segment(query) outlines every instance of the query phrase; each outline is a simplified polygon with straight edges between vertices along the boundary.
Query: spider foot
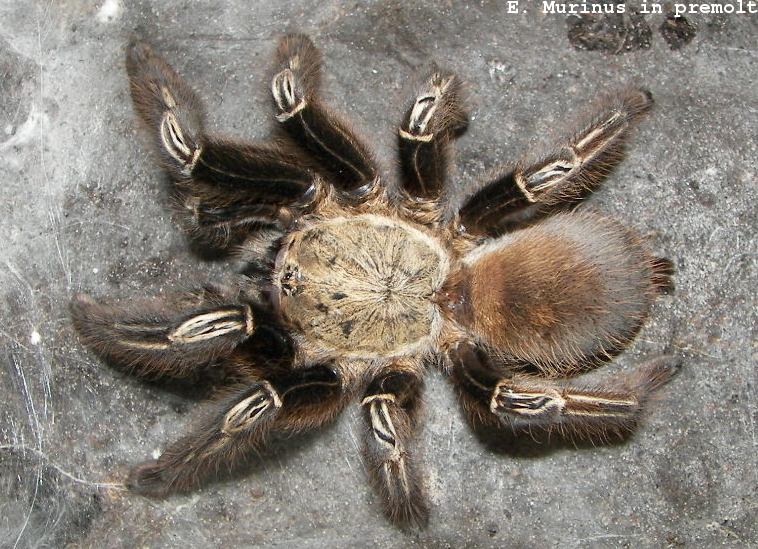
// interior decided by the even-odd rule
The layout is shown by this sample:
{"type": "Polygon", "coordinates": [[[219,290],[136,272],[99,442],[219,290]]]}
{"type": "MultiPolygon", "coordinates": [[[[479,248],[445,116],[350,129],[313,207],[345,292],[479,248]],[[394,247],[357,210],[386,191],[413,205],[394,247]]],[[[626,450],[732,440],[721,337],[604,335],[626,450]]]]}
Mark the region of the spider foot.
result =
{"type": "Polygon", "coordinates": [[[272,95],[279,112],[277,119],[283,122],[300,112],[312,100],[320,85],[321,56],[318,50],[308,37],[301,35],[288,35],[281,40],[276,55],[280,71],[274,76],[271,86],[272,95]]]}
{"type": "Polygon", "coordinates": [[[623,158],[625,146],[635,126],[652,109],[653,101],[650,91],[640,89],[628,89],[606,99],[597,112],[579,131],[533,161],[522,161],[514,166],[507,166],[497,171],[479,190],[466,200],[459,211],[462,224],[468,231],[479,234],[493,233],[505,222],[525,223],[542,213],[558,207],[571,205],[583,199],[598,186],[623,158]]]}
{"type": "Polygon", "coordinates": [[[136,493],[160,497],[177,490],[182,490],[194,485],[209,472],[216,472],[222,464],[231,464],[243,453],[262,445],[273,421],[282,407],[281,397],[271,385],[264,381],[239,392],[225,403],[218,414],[205,422],[194,434],[184,437],[173,444],[156,460],[143,463],[132,470],[127,481],[127,487],[136,493]]]}
{"type": "Polygon", "coordinates": [[[274,143],[251,143],[218,139],[206,133],[204,127],[204,110],[201,101],[191,87],[182,80],[172,68],[145,43],[133,42],[127,49],[126,63],[133,102],[138,113],[150,132],[156,149],[172,180],[176,209],[188,232],[206,243],[221,248],[237,243],[260,226],[289,220],[292,212],[310,204],[321,182],[319,177],[300,154],[274,143]]]}
{"type": "Polygon", "coordinates": [[[217,406],[216,410],[191,434],[180,439],[168,447],[157,460],[143,463],[132,470],[127,482],[128,488],[138,494],[160,497],[172,492],[186,489],[197,484],[210,474],[216,473],[223,466],[231,467],[254,451],[263,449],[272,430],[292,433],[320,425],[333,418],[344,405],[345,399],[340,378],[335,369],[328,365],[314,365],[307,368],[296,369],[271,366],[261,369],[269,373],[269,379],[259,379],[247,387],[237,390],[217,406]]]}
{"type": "Polygon", "coordinates": [[[365,436],[364,459],[372,482],[382,498],[383,510],[393,523],[404,529],[423,528],[427,525],[429,513],[425,499],[421,476],[415,461],[412,448],[414,440],[415,415],[420,404],[421,378],[411,371],[405,370],[398,362],[371,383],[361,403],[368,428],[365,436]]]}
{"type": "Polygon", "coordinates": [[[418,95],[413,104],[409,109],[399,131],[402,138],[425,142],[429,142],[437,135],[444,132],[455,133],[465,127],[468,121],[467,116],[462,106],[462,84],[456,75],[444,75],[436,70],[430,77],[422,91],[418,95]]]}
{"type": "Polygon", "coordinates": [[[170,487],[170,481],[166,477],[164,468],[154,461],[150,461],[139,465],[133,468],[130,472],[125,484],[130,491],[134,493],[146,496],[159,497],[163,497],[168,494],[170,487]]]}
{"type": "Polygon", "coordinates": [[[495,388],[490,403],[492,413],[516,427],[542,426],[549,429],[555,427],[566,434],[589,438],[603,437],[609,434],[623,435],[636,427],[643,415],[646,405],[658,389],[670,381],[679,370],[682,361],[676,356],[661,356],[649,362],[630,374],[594,385],[581,385],[564,380],[545,380],[530,376],[518,376],[500,381],[495,388]]]}
{"type": "Polygon", "coordinates": [[[650,92],[642,89],[626,91],[606,101],[605,105],[586,126],[566,142],[560,151],[549,155],[544,160],[519,166],[514,173],[515,182],[529,202],[552,204],[577,198],[586,189],[591,189],[599,183],[623,157],[623,149],[632,128],[652,108],[653,100],[650,92]]]}

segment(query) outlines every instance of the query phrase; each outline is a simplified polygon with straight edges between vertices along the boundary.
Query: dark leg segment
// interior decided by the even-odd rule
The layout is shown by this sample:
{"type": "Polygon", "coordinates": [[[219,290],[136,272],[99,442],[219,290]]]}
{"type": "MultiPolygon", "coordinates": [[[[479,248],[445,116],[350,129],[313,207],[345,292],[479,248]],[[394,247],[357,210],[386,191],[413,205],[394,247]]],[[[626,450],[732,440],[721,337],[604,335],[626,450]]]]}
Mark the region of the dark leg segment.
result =
{"type": "Polygon", "coordinates": [[[368,149],[344,122],[325,108],[318,97],[321,65],[321,54],[305,35],[288,35],[281,40],[276,54],[277,72],[272,81],[272,92],[277,110],[277,120],[294,141],[320,161],[336,188],[358,197],[368,192],[377,181],[378,173],[374,160],[368,149]]]}
{"type": "Polygon", "coordinates": [[[516,212],[520,212],[533,205],[516,183],[514,170],[506,170],[489,181],[467,200],[459,211],[460,223],[466,231],[475,234],[490,234],[495,233],[498,226],[501,222],[516,212]]]}
{"type": "Polygon", "coordinates": [[[133,469],[127,482],[130,490],[144,495],[161,496],[173,491],[185,489],[195,485],[209,474],[217,473],[222,466],[231,467],[254,451],[262,449],[271,431],[297,431],[307,426],[314,427],[333,417],[342,408],[344,401],[340,379],[335,369],[325,365],[316,365],[305,369],[280,369],[269,373],[267,377],[231,394],[206,421],[199,426],[194,433],[175,442],[155,461],[146,462],[133,469]],[[301,421],[306,415],[309,419],[307,423],[301,421]]]}
{"type": "Polygon", "coordinates": [[[646,364],[630,375],[615,378],[594,386],[583,386],[564,379],[551,379],[521,374],[503,376],[502,368],[498,368],[484,350],[465,342],[450,354],[454,364],[453,377],[461,392],[464,406],[472,420],[484,423],[499,423],[509,425],[517,429],[543,428],[548,430],[556,428],[565,435],[594,438],[626,433],[635,428],[642,416],[645,404],[649,401],[654,392],[670,380],[679,369],[679,361],[676,357],[662,356],[646,364]]]}
{"type": "Polygon", "coordinates": [[[251,224],[276,221],[282,216],[282,207],[301,206],[310,200],[318,184],[318,175],[293,153],[271,144],[234,143],[216,140],[205,134],[203,106],[195,93],[147,44],[135,42],[128,47],[126,64],[135,108],[149,129],[157,151],[173,181],[178,197],[177,209],[194,235],[217,245],[225,245],[237,235],[248,230],[251,224]]]}
{"type": "Polygon", "coordinates": [[[186,230],[194,236],[211,244],[223,247],[230,243],[236,243],[244,236],[250,233],[252,228],[278,221],[288,223],[291,216],[290,211],[307,205],[313,199],[319,184],[319,178],[303,159],[274,145],[224,142],[207,139],[188,179],[176,182],[177,208],[182,215],[186,230]]]}
{"type": "Polygon", "coordinates": [[[653,101],[650,92],[641,89],[627,91],[610,100],[588,124],[556,151],[533,163],[521,163],[498,174],[465,202],[460,211],[461,224],[469,231],[478,234],[490,233],[496,225],[509,216],[532,205],[553,206],[563,203],[575,202],[597,186],[623,158],[624,146],[632,130],[642,117],[650,111],[653,101]]]}
{"type": "Polygon", "coordinates": [[[421,402],[422,379],[416,372],[408,369],[399,361],[393,364],[370,384],[361,403],[368,428],[365,436],[364,457],[370,478],[381,497],[384,513],[400,528],[423,527],[428,523],[428,510],[425,500],[421,477],[411,449],[415,436],[414,432],[416,415],[421,402]]]}
{"type": "Polygon", "coordinates": [[[466,126],[467,116],[463,109],[462,100],[461,84],[458,78],[452,75],[443,75],[435,71],[406,113],[399,130],[398,140],[404,187],[410,196],[427,199],[436,199],[442,191],[449,168],[450,142],[454,134],[466,126]]]}
{"type": "Polygon", "coordinates": [[[192,293],[174,297],[132,303],[126,306],[111,306],[98,303],[88,296],[80,295],[74,298],[70,306],[74,326],[85,344],[103,358],[139,377],[155,378],[164,377],[184,377],[192,374],[216,359],[228,355],[242,342],[251,337],[258,327],[256,323],[257,312],[252,304],[241,300],[238,295],[226,294],[216,288],[204,288],[192,293]]]}

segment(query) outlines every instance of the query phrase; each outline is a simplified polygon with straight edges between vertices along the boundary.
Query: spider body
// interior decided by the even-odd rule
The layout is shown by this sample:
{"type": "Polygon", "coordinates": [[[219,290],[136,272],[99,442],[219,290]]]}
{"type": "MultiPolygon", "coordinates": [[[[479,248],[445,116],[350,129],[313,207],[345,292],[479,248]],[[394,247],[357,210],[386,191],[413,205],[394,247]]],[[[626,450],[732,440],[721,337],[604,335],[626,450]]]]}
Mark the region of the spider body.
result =
{"type": "Polygon", "coordinates": [[[330,420],[358,394],[365,422],[363,456],[388,518],[402,528],[426,525],[428,514],[422,475],[414,450],[426,368],[437,365],[456,387],[467,418],[474,424],[501,428],[557,430],[566,436],[600,437],[630,431],[638,423],[646,402],[676,371],[677,359],[660,356],[634,371],[591,386],[570,378],[611,358],[633,339],[657,294],[670,286],[671,262],[651,255],[636,232],[605,216],[556,209],[575,205],[620,161],[627,136],[653,102],[643,90],[624,90],[600,107],[593,118],[562,145],[540,159],[499,168],[450,215],[445,205],[454,188],[447,176],[451,143],[466,122],[459,79],[434,70],[408,108],[398,130],[400,185],[389,185],[367,147],[342,119],[323,105],[319,95],[320,55],[308,38],[291,34],[280,41],[271,90],[283,139],[266,143],[230,142],[205,133],[203,106],[193,90],[147,44],[131,43],[126,54],[132,97],[170,179],[178,214],[189,234],[207,247],[238,252],[246,266],[235,284],[204,286],[190,292],[124,305],[105,305],[83,294],[71,301],[72,320],[84,343],[107,360],[140,378],[185,378],[208,368],[223,370],[230,385],[192,432],[170,445],[159,458],[133,468],[127,484],[136,493],[158,496],[189,487],[221,466],[229,466],[265,445],[270,433],[309,430],[330,420]]]}

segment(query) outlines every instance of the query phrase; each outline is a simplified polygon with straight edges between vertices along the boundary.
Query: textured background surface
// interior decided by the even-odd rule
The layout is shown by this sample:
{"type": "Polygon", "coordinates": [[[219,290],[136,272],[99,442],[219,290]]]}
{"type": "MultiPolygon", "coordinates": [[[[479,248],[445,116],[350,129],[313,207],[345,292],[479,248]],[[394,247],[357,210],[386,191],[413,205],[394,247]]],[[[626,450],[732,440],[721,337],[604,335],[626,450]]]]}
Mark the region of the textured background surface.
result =
{"type": "Polygon", "coordinates": [[[748,547],[758,545],[756,454],[756,315],[758,195],[757,15],[695,16],[671,26],[663,14],[583,19],[542,13],[536,2],[520,2],[526,13],[507,14],[504,0],[474,2],[293,0],[281,2],[106,1],[43,2],[4,0],[0,3],[0,474],[0,547],[329,547],[684,548],[748,547]],[[233,265],[199,262],[171,222],[163,180],[136,125],[123,68],[123,45],[135,33],[150,41],[206,99],[212,129],[232,135],[264,138],[273,119],[267,94],[270,55],[281,32],[296,29],[309,33],[325,53],[328,100],[340,106],[375,146],[388,173],[393,169],[394,126],[413,91],[413,77],[432,60],[455,71],[470,85],[471,127],[458,143],[456,183],[473,186],[479,173],[570,126],[596,94],[632,82],[646,85],[655,95],[656,109],[639,130],[626,162],[586,206],[627,220],[650,238],[654,249],[677,263],[677,291],[659,300],[635,345],[604,373],[634,365],[668,349],[684,356],[685,367],[641,429],[629,442],[600,448],[501,444],[493,452],[464,425],[448,383],[436,372],[428,377],[428,414],[421,441],[433,511],[429,531],[409,537],[388,527],[368,486],[359,456],[354,408],[321,433],[277,444],[275,453],[231,478],[161,502],[136,497],[117,489],[129,466],[157,452],[190,424],[200,398],[131,380],[106,367],[77,343],[67,316],[66,303],[75,291],[126,298],[152,294],[231,273],[233,265]]]}

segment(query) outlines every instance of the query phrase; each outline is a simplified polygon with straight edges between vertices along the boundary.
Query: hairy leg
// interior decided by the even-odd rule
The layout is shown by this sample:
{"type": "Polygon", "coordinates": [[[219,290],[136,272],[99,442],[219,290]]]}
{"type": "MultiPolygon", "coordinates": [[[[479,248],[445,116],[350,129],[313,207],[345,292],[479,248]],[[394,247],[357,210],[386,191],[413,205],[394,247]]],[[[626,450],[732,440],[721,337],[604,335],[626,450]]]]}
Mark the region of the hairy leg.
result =
{"type": "Polygon", "coordinates": [[[455,75],[445,75],[435,70],[429,78],[406,113],[400,126],[398,134],[399,152],[403,177],[403,185],[410,198],[437,199],[442,191],[448,174],[451,154],[450,143],[455,133],[464,128],[468,122],[467,114],[463,111],[461,83],[455,75]]]}
{"type": "Polygon", "coordinates": [[[650,93],[644,90],[632,89],[620,93],[607,101],[585,127],[576,133],[553,151],[532,162],[521,162],[514,167],[508,167],[498,172],[464,203],[459,212],[461,224],[470,232],[477,234],[491,234],[497,231],[498,225],[510,216],[529,208],[538,212],[540,208],[575,202],[594,189],[623,158],[624,148],[632,130],[644,115],[650,111],[653,102],[650,93]]]}
{"type": "Polygon", "coordinates": [[[390,364],[369,386],[361,402],[368,429],[365,434],[364,458],[371,481],[381,496],[384,513],[401,528],[424,527],[428,521],[428,510],[425,500],[420,472],[414,458],[412,447],[415,437],[416,415],[420,406],[423,383],[417,368],[399,360],[390,364]]]}
{"type": "Polygon", "coordinates": [[[231,468],[252,453],[265,447],[269,433],[277,431],[293,432],[315,427],[333,418],[344,407],[345,397],[337,371],[329,365],[314,365],[303,369],[269,369],[265,377],[232,392],[216,405],[216,409],[190,434],[170,445],[157,460],[146,462],[132,469],[127,484],[131,490],[140,494],[160,497],[174,491],[186,489],[197,484],[208,476],[217,473],[221,467],[231,468]]]}
{"type": "Polygon", "coordinates": [[[262,223],[270,223],[286,219],[295,210],[307,204],[314,197],[320,179],[304,158],[279,144],[232,142],[208,136],[204,128],[204,109],[196,93],[176,73],[173,69],[146,44],[135,42],[128,46],[126,63],[132,98],[138,114],[147,127],[163,165],[171,177],[176,195],[176,206],[188,232],[194,236],[211,244],[222,247],[240,238],[262,223]]]}
{"type": "Polygon", "coordinates": [[[272,81],[271,88],[277,111],[277,120],[294,142],[318,160],[334,186],[353,198],[369,195],[378,180],[378,171],[369,149],[355,134],[344,121],[325,107],[319,96],[320,74],[322,61],[320,53],[307,36],[299,35],[286,35],[280,42],[276,54],[276,73],[272,81]]]}
{"type": "MultiPolygon", "coordinates": [[[[102,358],[138,377],[151,378],[188,376],[214,361],[229,355],[240,344],[259,335],[269,338],[271,333],[279,334],[275,327],[268,326],[269,320],[261,308],[243,299],[235,292],[206,287],[190,293],[134,302],[120,306],[100,304],[85,294],[77,296],[69,304],[74,326],[84,343],[102,358]]],[[[285,335],[279,333],[283,346],[287,344],[285,335]]]]}
{"type": "Polygon", "coordinates": [[[486,351],[470,343],[461,343],[450,355],[453,362],[453,379],[459,390],[464,408],[474,423],[509,425],[516,429],[542,428],[549,430],[556,429],[564,435],[602,439],[609,435],[621,435],[634,429],[644,414],[645,407],[657,390],[673,378],[679,369],[680,359],[672,356],[661,356],[647,363],[630,374],[615,377],[594,385],[582,385],[566,379],[550,379],[531,375],[507,373],[507,368],[495,363],[486,351]]]}

